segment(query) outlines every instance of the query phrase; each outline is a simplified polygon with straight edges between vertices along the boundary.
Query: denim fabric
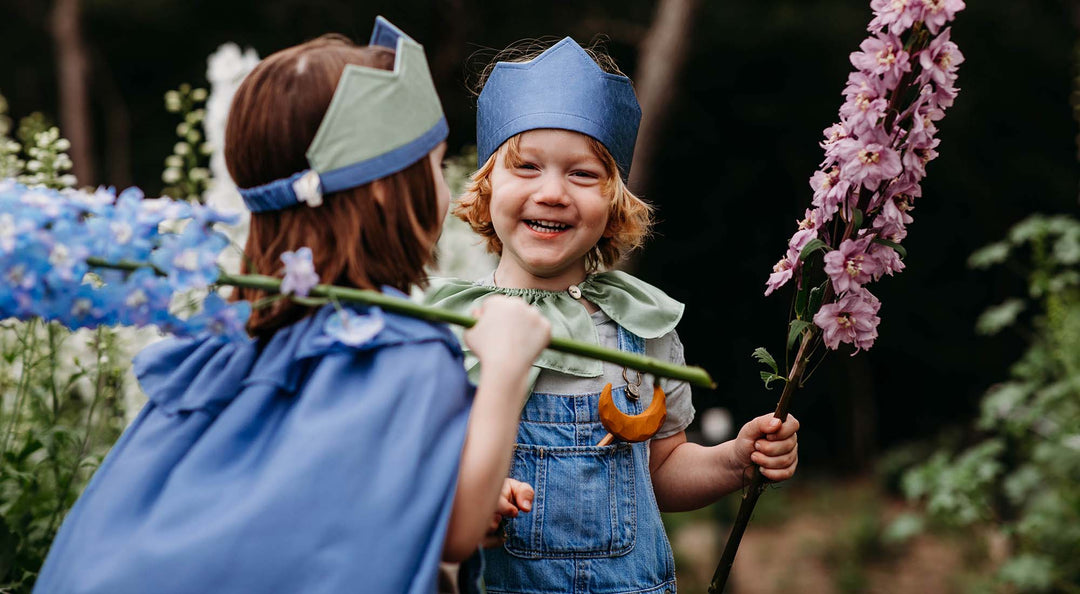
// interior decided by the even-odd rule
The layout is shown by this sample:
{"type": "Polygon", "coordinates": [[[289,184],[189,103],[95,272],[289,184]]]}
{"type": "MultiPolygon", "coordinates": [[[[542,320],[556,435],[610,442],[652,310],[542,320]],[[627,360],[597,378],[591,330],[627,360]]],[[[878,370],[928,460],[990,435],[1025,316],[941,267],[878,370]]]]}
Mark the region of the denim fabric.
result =
{"type": "MultiPolygon", "coordinates": [[[[488,593],[657,594],[676,591],[673,557],[655,499],[648,469],[648,442],[595,446],[607,434],[598,417],[599,392],[577,395],[532,394],[523,411],[511,473],[513,478],[530,483],[536,491],[533,509],[505,522],[505,546],[484,551],[484,579],[488,593]]],[[[611,391],[615,404],[626,414],[642,413],[641,402],[627,397],[625,386],[611,391]]],[[[620,328],[618,332],[619,349],[643,354],[644,340],[620,328]]]]}

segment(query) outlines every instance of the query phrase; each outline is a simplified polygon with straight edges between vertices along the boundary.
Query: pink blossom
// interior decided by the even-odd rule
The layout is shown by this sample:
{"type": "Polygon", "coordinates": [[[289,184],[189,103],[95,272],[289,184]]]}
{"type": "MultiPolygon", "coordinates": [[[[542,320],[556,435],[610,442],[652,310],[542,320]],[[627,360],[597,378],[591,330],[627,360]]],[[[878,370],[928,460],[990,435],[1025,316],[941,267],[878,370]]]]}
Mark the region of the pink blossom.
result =
{"type": "Polygon", "coordinates": [[[837,159],[836,150],[837,152],[840,141],[850,137],[848,130],[843,121],[832,125],[823,131],[824,135],[824,140],[818,144],[825,150],[826,159],[822,162],[821,167],[824,168],[831,166],[837,159]]]}
{"type": "Polygon", "coordinates": [[[920,76],[920,81],[924,83],[932,81],[939,86],[951,86],[956,79],[956,74],[959,64],[963,63],[964,57],[955,43],[950,41],[951,28],[945,28],[919,55],[919,60],[923,70],[920,76]]]}
{"type": "Polygon", "coordinates": [[[885,87],[890,90],[895,88],[901,76],[911,70],[910,58],[898,36],[893,34],[878,34],[865,40],[859,45],[862,51],[850,53],[850,61],[857,69],[869,74],[881,76],[885,87]]]}
{"type": "Polygon", "coordinates": [[[787,254],[775,264],[766,284],[767,286],[764,295],[767,296],[780,287],[787,283],[792,277],[794,273],[794,266],[788,256],[787,254]]]}
{"type": "Polygon", "coordinates": [[[913,197],[907,194],[897,193],[884,199],[882,206],[872,221],[871,228],[875,230],[878,236],[891,241],[898,242],[904,239],[907,233],[906,226],[914,220],[908,213],[913,208],[912,203],[913,197]]]}
{"type": "Polygon", "coordinates": [[[965,4],[963,0],[920,0],[923,6],[922,19],[924,23],[931,33],[936,35],[941,27],[954,19],[955,13],[965,8],[965,4]]]}
{"type": "Polygon", "coordinates": [[[855,345],[856,349],[852,356],[861,349],[869,349],[877,337],[877,329],[880,319],[876,314],[880,308],[880,302],[868,290],[860,289],[849,292],[834,303],[823,305],[812,320],[822,331],[822,338],[828,348],[836,350],[841,342],[855,345]]]}
{"type": "Polygon", "coordinates": [[[875,190],[881,181],[890,179],[900,174],[902,169],[899,153],[878,141],[874,134],[865,140],[850,138],[840,141],[837,151],[837,155],[841,162],[841,177],[847,180],[854,186],[864,185],[868,190],[875,190]]]}
{"type": "Polygon", "coordinates": [[[851,186],[850,182],[840,179],[839,167],[833,167],[827,171],[818,171],[810,178],[810,184],[814,192],[812,203],[819,210],[822,223],[831,219],[845,201],[851,186]]]}
{"type": "Polygon", "coordinates": [[[889,93],[880,76],[869,75],[861,71],[855,71],[850,73],[843,94],[847,98],[862,94],[870,98],[883,98],[889,93]]]}
{"type": "Polygon", "coordinates": [[[937,145],[934,137],[938,131],[934,121],[942,118],[945,112],[928,104],[914,112],[910,131],[905,138],[905,145],[914,148],[930,148],[937,145]]]}
{"type": "Polygon", "coordinates": [[[939,154],[934,149],[940,141],[938,139],[934,139],[929,147],[923,148],[912,148],[903,152],[902,161],[905,170],[910,173],[918,179],[925,177],[925,167],[928,162],[936,158],[939,154]]]}
{"type": "Polygon", "coordinates": [[[838,294],[858,288],[863,284],[870,281],[879,270],[877,262],[867,256],[866,252],[872,238],[868,236],[861,239],[854,240],[850,239],[844,240],[837,249],[829,252],[824,256],[824,272],[830,277],[834,291],[838,294]]]}
{"type": "MultiPolygon", "coordinates": [[[[895,273],[903,270],[905,266],[898,252],[892,248],[883,244],[872,243],[868,251],[868,255],[875,263],[878,269],[874,277],[875,281],[880,279],[883,274],[891,276],[895,273]]],[[[894,243],[898,243],[899,239],[891,239],[894,243]]]]}
{"type": "Polygon", "coordinates": [[[875,32],[887,26],[890,33],[899,35],[911,27],[914,22],[921,19],[922,5],[919,0],[871,0],[870,5],[875,15],[869,24],[868,31],[875,32]]]}
{"type": "Polygon", "coordinates": [[[860,93],[848,99],[840,108],[839,112],[842,117],[846,118],[846,123],[855,134],[862,134],[871,130],[875,127],[879,119],[883,118],[889,102],[883,98],[874,99],[869,96],[860,93]]]}

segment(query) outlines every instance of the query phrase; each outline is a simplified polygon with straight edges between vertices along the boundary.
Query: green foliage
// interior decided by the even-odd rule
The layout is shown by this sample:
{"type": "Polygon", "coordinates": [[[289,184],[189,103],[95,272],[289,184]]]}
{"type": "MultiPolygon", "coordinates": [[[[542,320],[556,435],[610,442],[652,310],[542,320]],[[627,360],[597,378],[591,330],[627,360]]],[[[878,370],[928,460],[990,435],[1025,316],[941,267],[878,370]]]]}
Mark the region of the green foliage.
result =
{"type": "Polygon", "coordinates": [[[1028,338],[1028,349],[1010,369],[1008,378],[986,391],[975,427],[982,439],[966,449],[942,448],[903,475],[902,486],[907,497],[921,502],[931,527],[969,526],[981,522],[994,522],[1008,538],[1009,554],[995,577],[995,588],[1004,592],[1080,592],[1080,443],[1080,273],[1080,222],[1072,217],[1034,215],[1016,224],[1005,239],[973,253],[968,264],[979,268],[1022,260],[1028,287],[1026,299],[1014,298],[983,313],[976,330],[989,335],[1012,327],[1028,338]]]}
{"type": "Polygon", "coordinates": [[[74,334],[55,324],[7,321],[0,330],[0,411],[0,555],[0,592],[28,592],[65,513],[69,509],[124,426],[122,390],[127,356],[112,330],[82,331],[74,334]]]}
{"type": "Polygon", "coordinates": [[[771,382],[776,381],[786,382],[786,378],[779,374],[777,363],[774,358],[765,347],[759,347],[752,352],[752,357],[762,364],[769,366],[772,371],[761,371],[760,375],[765,385],[766,389],[771,389],[771,382]]]}
{"type": "MultiPolygon", "coordinates": [[[[29,593],[60,523],[125,425],[122,396],[129,357],[116,330],[105,328],[74,333],[56,324],[45,325],[38,321],[21,322],[12,319],[0,322],[0,593],[29,593]]],[[[26,161],[16,158],[24,145],[0,134],[0,166],[11,166],[2,172],[26,183],[65,188],[75,182],[62,172],[72,165],[64,152],[68,143],[43,117],[33,116],[21,120],[18,135],[29,144],[26,161]],[[3,147],[13,145],[15,158],[4,161],[3,147]]]]}
{"type": "Polygon", "coordinates": [[[194,88],[186,82],[174,90],[168,91],[165,95],[166,110],[180,115],[181,119],[176,128],[177,141],[174,146],[173,154],[166,158],[162,179],[167,185],[162,191],[163,195],[178,199],[196,202],[201,202],[210,182],[211,176],[208,166],[213,147],[207,145],[204,124],[206,112],[204,107],[209,94],[205,88],[194,88]]]}
{"type": "Polygon", "coordinates": [[[16,134],[17,140],[10,137],[11,121],[7,114],[7,100],[0,94],[0,178],[12,177],[29,186],[43,186],[55,189],[69,188],[75,185],[76,178],[68,172],[73,164],[66,151],[70,149],[70,141],[60,136],[59,131],[39,112],[35,112],[21,119],[16,134]]]}

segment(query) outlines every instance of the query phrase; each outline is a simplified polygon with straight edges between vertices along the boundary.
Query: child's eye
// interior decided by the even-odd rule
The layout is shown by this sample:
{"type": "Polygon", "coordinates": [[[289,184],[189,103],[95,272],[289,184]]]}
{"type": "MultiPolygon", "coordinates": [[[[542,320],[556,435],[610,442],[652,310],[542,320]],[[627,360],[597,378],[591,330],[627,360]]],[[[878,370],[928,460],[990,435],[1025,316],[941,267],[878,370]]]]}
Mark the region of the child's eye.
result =
{"type": "Polygon", "coordinates": [[[538,166],[532,163],[525,162],[518,165],[517,166],[518,169],[535,170],[539,170],[538,166]]]}
{"type": "Polygon", "coordinates": [[[599,179],[599,175],[593,172],[589,171],[577,170],[579,171],[575,171],[570,175],[577,177],[585,179],[599,179]]]}

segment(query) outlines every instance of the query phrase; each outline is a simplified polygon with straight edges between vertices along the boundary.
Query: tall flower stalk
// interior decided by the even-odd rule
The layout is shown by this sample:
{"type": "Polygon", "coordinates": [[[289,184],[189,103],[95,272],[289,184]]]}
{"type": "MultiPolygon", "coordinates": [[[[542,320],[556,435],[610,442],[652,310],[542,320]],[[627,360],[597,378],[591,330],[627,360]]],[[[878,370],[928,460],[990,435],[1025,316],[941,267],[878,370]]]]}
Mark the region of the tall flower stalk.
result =
{"type": "MultiPolygon", "coordinates": [[[[950,38],[950,23],[965,6],[963,0],[870,0],[873,13],[868,36],[849,57],[853,68],[845,84],[838,122],[824,130],[824,159],[809,180],[814,197],[766,282],[766,297],[786,285],[794,286],[794,305],[784,352],[796,351],[789,368],[782,371],[766,348],[757,348],[753,356],[770,368],[760,373],[767,386],[777,380],[785,385],[774,415],[785,420],[795,391],[826,354],[846,343],[854,348],[852,355],[870,348],[878,337],[880,302],[866,285],[904,270],[906,253],[902,246],[928,163],[938,156],[937,124],[957,97],[957,68],[965,58],[950,38]]],[[[708,592],[715,594],[722,591],[752,511],[768,482],[755,467],[708,592]]]]}

